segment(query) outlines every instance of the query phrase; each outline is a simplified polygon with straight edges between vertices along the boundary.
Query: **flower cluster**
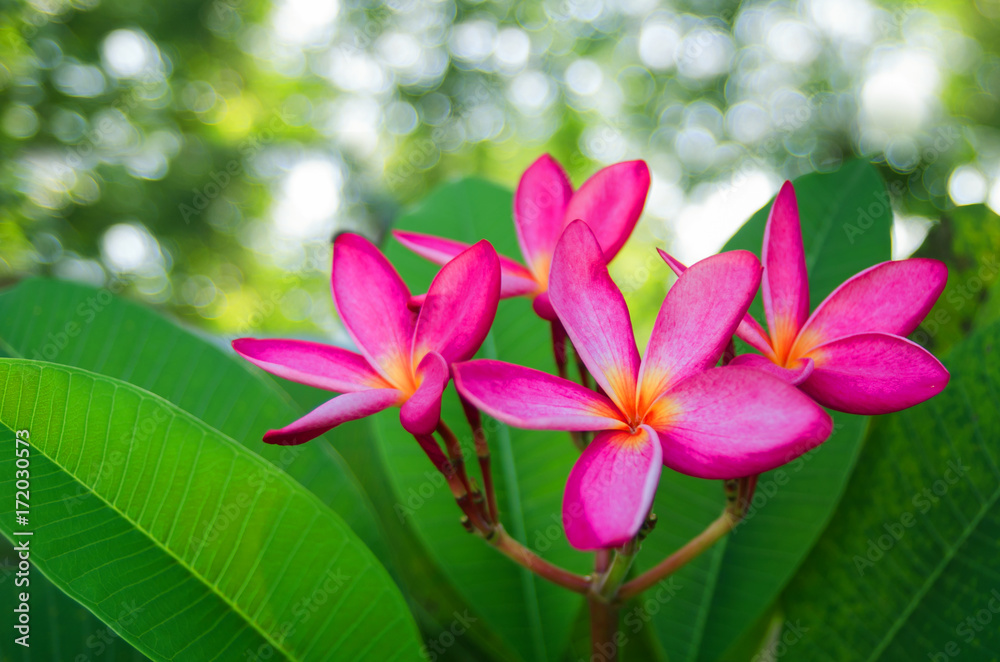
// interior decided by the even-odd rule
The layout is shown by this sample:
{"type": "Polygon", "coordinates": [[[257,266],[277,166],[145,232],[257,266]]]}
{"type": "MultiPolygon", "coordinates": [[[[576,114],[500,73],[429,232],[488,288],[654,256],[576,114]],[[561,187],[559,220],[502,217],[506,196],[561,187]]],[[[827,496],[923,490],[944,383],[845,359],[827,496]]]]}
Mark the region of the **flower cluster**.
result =
{"type": "MultiPolygon", "coordinates": [[[[264,436],[269,443],[298,445],[342,423],[398,405],[402,427],[415,436],[441,470],[453,472],[430,436],[437,429],[448,445],[447,428],[440,420],[442,393],[452,378],[475,428],[479,410],[515,427],[595,433],[571,471],[565,491],[563,518],[569,542],[580,550],[620,547],[636,537],[649,513],[663,466],[702,479],[748,478],[781,465],[827,440],[833,427],[828,409],[863,414],[885,414],[918,404],[944,389],[949,373],[930,353],[903,337],[914,330],[941,293],[948,275],[943,263],[917,258],[878,264],[847,280],[810,314],[806,261],[793,186],[784,184],[770,212],[760,261],[749,251],[722,252],[686,268],[663,251],[659,253],[679,276],[662,303],[646,351],[639,354],[624,297],[609,276],[607,265],[629,237],[641,213],[649,186],[649,171],[641,160],[603,168],[574,192],[562,168],[545,155],[525,171],[515,194],[513,219],[526,266],[498,254],[486,240],[471,246],[440,237],[397,231],[395,237],[414,252],[443,265],[426,294],[414,297],[387,259],[363,237],[345,233],[334,241],[332,281],[334,304],[360,353],[306,341],[241,339],[233,342],[237,353],[279,377],[341,393],[301,419],[264,436]],[[553,325],[553,338],[568,338],[596,387],[540,371],[494,360],[471,360],[490,330],[501,297],[531,296],[535,312],[553,325]],[[762,293],[767,331],[747,312],[759,289],[762,293]],[[732,356],[734,335],[758,352],[732,356]]],[[[456,498],[476,489],[468,480],[452,477],[456,498]]]]}

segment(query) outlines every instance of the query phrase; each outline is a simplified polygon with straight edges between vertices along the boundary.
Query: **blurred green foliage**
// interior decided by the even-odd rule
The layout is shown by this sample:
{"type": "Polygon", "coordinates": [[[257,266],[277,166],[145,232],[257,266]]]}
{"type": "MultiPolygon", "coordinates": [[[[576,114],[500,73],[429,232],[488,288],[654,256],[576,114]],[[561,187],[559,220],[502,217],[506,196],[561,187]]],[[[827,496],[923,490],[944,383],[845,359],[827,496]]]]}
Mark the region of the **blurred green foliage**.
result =
{"type": "Polygon", "coordinates": [[[234,334],[304,327],[335,336],[341,330],[326,296],[330,238],[338,231],[357,230],[378,238],[398,211],[444,179],[475,173],[511,187],[528,163],[547,150],[564,163],[577,184],[603,164],[627,158],[646,158],[654,176],[644,221],[620,259],[619,272],[645,268],[658,276],[630,297],[655,300],[667,275],[648,255],[648,243],[668,246],[688,262],[715,251],[783,180],[811,171],[829,171],[857,155],[877,162],[890,182],[898,228],[896,256],[913,251],[927,226],[962,203],[1000,206],[998,123],[1000,75],[996,0],[888,2],[821,0],[771,2],[616,0],[456,1],[163,0],[135,3],[118,0],[0,1],[0,278],[45,274],[95,283],[124,278],[132,295],[169,308],[200,325],[234,334]]]}

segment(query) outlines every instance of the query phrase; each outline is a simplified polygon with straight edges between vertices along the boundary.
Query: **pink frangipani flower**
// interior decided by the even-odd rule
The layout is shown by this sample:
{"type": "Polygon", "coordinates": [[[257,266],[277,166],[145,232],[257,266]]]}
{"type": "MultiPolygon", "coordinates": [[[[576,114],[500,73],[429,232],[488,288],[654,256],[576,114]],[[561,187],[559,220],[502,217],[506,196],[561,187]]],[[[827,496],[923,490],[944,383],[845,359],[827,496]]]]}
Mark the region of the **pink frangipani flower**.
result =
{"type": "MultiPolygon", "coordinates": [[[[947,267],[937,260],[920,258],[884,262],[862,271],[841,284],[810,314],[809,289],[798,209],[793,185],[786,181],[776,198],[767,221],[762,250],[764,271],[762,294],[768,333],[748,313],[736,331],[737,336],[762,353],[738,355],[731,365],[745,365],[769,371],[803,390],[820,404],[843,412],[870,415],[892,413],[918,404],[941,392],[949,380],[949,373],[931,353],[904,337],[916,329],[942,292],[947,279],[947,267]]],[[[685,267],[661,250],[661,257],[680,275],[685,267]]]]}
{"type": "Polygon", "coordinates": [[[345,327],[361,354],[334,346],[298,340],[262,340],[247,338],[233,340],[233,348],[250,362],[279,377],[341,394],[286,427],[265,433],[264,442],[288,446],[306,442],[345,422],[370,415],[392,406],[401,406],[400,422],[413,435],[430,435],[439,423],[442,393],[449,379],[449,364],[471,358],[483,342],[496,315],[500,289],[500,269],[496,252],[488,242],[480,241],[448,262],[433,279],[419,315],[407,308],[411,293],[391,264],[373,244],[357,234],[341,234],[334,243],[332,277],[333,300],[345,327]]]}
{"type": "Polygon", "coordinates": [[[506,423],[523,428],[599,432],[573,467],[564,495],[563,518],[569,542],[580,550],[621,546],[637,533],[651,506],[662,466],[703,478],[736,478],[757,474],[783,464],[827,439],[833,423],[823,410],[793,387],[766,372],[744,367],[713,368],[749,306],[759,284],[761,268],[755,256],[745,250],[725,253],[700,261],[679,278],[665,297],[643,359],[639,357],[625,300],[609,276],[600,243],[585,223],[569,224],[554,253],[549,290],[553,308],[603,393],[598,393],[570,381],[535,370],[491,360],[476,360],[454,365],[455,384],[460,393],[483,411],[506,423]]]}
{"type": "MultiPolygon", "coordinates": [[[[597,238],[608,262],[613,259],[631,234],[642,212],[650,182],[648,167],[643,161],[622,162],[602,169],[593,175],[575,192],[561,166],[548,154],[537,159],[522,175],[514,196],[513,217],[520,247],[527,267],[505,256],[500,257],[502,275],[501,298],[527,296],[533,298],[533,307],[538,315],[550,321],[555,320],[555,314],[548,302],[549,269],[556,244],[563,230],[570,222],[580,219],[588,223],[597,238]]],[[[394,230],[393,234],[402,244],[420,256],[442,265],[466,248],[466,244],[456,241],[418,233],[394,230]]],[[[419,304],[419,296],[413,303],[419,304]]]]}

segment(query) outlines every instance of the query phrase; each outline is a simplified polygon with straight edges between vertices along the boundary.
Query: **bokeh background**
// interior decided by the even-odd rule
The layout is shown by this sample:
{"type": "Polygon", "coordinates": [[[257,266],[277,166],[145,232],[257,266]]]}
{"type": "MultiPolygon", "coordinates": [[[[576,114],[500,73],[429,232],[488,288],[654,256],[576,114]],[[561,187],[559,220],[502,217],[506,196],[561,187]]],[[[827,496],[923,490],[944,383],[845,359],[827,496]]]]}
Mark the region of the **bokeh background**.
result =
{"type": "MultiPolygon", "coordinates": [[[[336,232],[353,229],[379,240],[401,207],[416,202],[442,180],[474,173],[512,187],[525,167],[544,151],[558,157],[578,184],[602,165],[637,157],[649,162],[653,182],[643,221],[614,268],[658,272],[650,241],[690,262],[713,252],[790,177],[838,168],[846,158],[870,159],[884,170],[895,215],[893,257],[910,255],[931,227],[963,205],[1000,207],[1000,23],[1000,0],[881,2],[851,0],[660,2],[645,0],[456,1],[392,0],[385,4],[330,0],[31,0],[0,3],[0,280],[43,274],[100,284],[115,281],[132,296],[163,307],[199,326],[232,336],[256,328],[328,335],[340,332],[328,295],[329,241],[336,232]]],[[[665,287],[665,276],[621,284],[627,290],[665,287]]]]}

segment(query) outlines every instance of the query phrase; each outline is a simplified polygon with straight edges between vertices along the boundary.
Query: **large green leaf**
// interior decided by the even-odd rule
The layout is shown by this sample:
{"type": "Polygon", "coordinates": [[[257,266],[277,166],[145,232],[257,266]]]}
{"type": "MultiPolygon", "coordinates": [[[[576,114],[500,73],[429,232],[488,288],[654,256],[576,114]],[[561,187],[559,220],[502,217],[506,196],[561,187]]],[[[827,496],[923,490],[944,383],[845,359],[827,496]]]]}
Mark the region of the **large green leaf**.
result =
{"type": "MultiPolygon", "coordinates": [[[[124,640],[112,629],[36,571],[30,578],[31,608],[39,622],[44,622],[44,637],[32,636],[30,648],[9,644],[9,640],[4,642],[0,655],[1,662],[33,662],[39,660],[55,660],[71,662],[87,662],[94,660],[113,662],[131,662],[144,661],[149,659],[124,640]]],[[[13,544],[4,535],[0,536],[0,604],[13,607],[17,602],[17,595],[25,589],[14,584],[19,558],[13,544]]],[[[0,613],[0,629],[6,633],[14,633],[18,615],[6,607],[0,613]]],[[[135,605],[121,605],[124,618],[135,605]]],[[[5,426],[0,432],[10,433],[5,426]]]]}
{"type": "MultiPolygon", "coordinates": [[[[63,281],[31,279],[0,293],[0,344],[8,355],[50,359],[128,381],[166,398],[280,467],[337,511],[384,563],[388,554],[368,499],[337,452],[322,439],[290,450],[262,444],[263,431],[299,417],[303,412],[269,377],[213,343],[174,324],[153,311],[112,295],[111,291],[63,281]]],[[[38,639],[33,654],[54,659],[72,659],[77,655],[127,655],[129,647],[84,608],[54,589],[38,590],[35,605],[64,626],[62,636],[38,639]]],[[[366,431],[350,425],[337,432],[353,443],[366,431]]],[[[13,595],[13,583],[1,585],[0,594],[13,595]]],[[[73,498],[65,500],[68,514],[76,503],[73,498]]],[[[35,579],[39,587],[46,581],[40,576],[35,579]]],[[[137,652],[134,659],[145,659],[137,652]]]]}
{"type": "Polygon", "coordinates": [[[322,440],[288,449],[262,443],[263,432],[298,418],[305,412],[265,374],[214,343],[184,329],[150,309],[113,295],[111,291],[63,281],[30,279],[0,294],[0,342],[9,355],[70,365],[126,381],[161,396],[235,440],[288,473],[338,512],[375,552],[382,552],[377,523],[361,488],[338,452],[322,440]]]}
{"type": "Polygon", "coordinates": [[[1000,355],[1000,325],[992,325],[956,347],[945,362],[953,378],[942,394],[912,409],[876,419],[836,516],[783,596],[788,619],[809,629],[787,653],[788,660],[983,660],[1000,660],[1000,508],[1000,355]]]}
{"type": "MultiPolygon", "coordinates": [[[[765,615],[821,533],[834,511],[856,459],[867,423],[864,418],[835,414],[835,434],[819,448],[760,479],[754,511],[733,533],[676,575],[677,595],[663,604],[655,603],[655,591],[650,592],[648,612],[638,615],[653,621],[672,660],[716,660],[765,615]]],[[[859,223],[858,207],[865,209],[884,199],[885,188],[876,170],[866,162],[849,163],[835,173],[806,175],[795,181],[810,280],[810,295],[814,307],[845,279],[875,263],[889,259],[891,212],[873,213],[859,223]]],[[[702,530],[721,510],[723,503],[721,483],[688,478],[667,470],[663,475],[654,506],[660,522],[636,561],[641,570],[651,566],[702,530]]],[[[770,201],[739,230],[724,250],[745,249],[759,254],[770,201]]],[[[763,322],[759,297],[751,311],[763,322]]]]}
{"type": "MultiPolygon", "coordinates": [[[[421,643],[403,599],[385,570],[336,513],[280,470],[175,405],[133,385],[78,369],[31,361],[4,359],[0,361],[0,381],[4,382],[0,421],[8,429],[0,443],[0,495],[11,504],[15,493],[15,443],[9,430],[27,430],[31,441],[31,559],[54,583],[100,617],[137,648],[154,659],[245,659],[249,654],[291,660],[336,659],[419,659],[421,643]],[[78,507],[66,515],[66,498],[78,498],[78,507]]],[[[12,536],[13,522],[6,517],[0,525],[7,536],[12,536]]]]}
{"type": "MultiPolygon", "coordinates": [[[[418,541],[481,619],[507,642],[515,656],[529,660],[558,659],[568,646],[571,626],[582,603],[581,597],[541,580],[502,557],[478,538],[465,534],[459,523],[459,512],[445,485],[433,479],[433,468],[413,439],[402,431],[395,411],[376,417],[378,446],[401,513],[418,541]]],[[[560,517],[562,490],[577,453],[567,435],[512,429],[489,420],[488,431],[503,523],[512,535],[553,562],[584,573],[589,571],[590,556],[571,550],[563,535],[560,517]]],[[[397,227],[442,235],[470,242],[487,237],[501,253],[517,258],[519,254],[511,220],[511,192],[481,180],[469,179],[439,188],[420,205],[399,220],[397,227]]],[[[480,354],[554,372],[548,326],[534,315],[527,300],[502,301],[496,323],[480,354]]],[[[425,289],[438,268],[390,241],[384,251],[413,290],[425,289]]],[[[443,417],[468,446],[472,438],[452,388],[446,393],[443,417]]]]}

